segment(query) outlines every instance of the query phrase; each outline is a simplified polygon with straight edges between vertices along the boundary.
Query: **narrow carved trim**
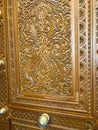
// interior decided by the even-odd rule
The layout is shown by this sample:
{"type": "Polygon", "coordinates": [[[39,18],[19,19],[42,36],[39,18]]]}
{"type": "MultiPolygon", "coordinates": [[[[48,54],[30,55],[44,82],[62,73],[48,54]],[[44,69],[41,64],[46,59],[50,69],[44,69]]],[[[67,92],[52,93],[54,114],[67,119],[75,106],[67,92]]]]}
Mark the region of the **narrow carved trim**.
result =
{"type": "Polygon", "coordinates": [[[95,54],[96,58],[95,63],[95,75],[96,73],[95,77],[96,75],[95,79],[96,85],[96,90],[95,88],[96,92],[96,112],[98,112],[98,0],[96,0],[96,3],[94,8],[95,10],[94,9],[95,13],[94,11],[95,15],[95,31],[94,29],[95,33],[95,50],[96,48],[95,52],[96,50],[95,54]]]}
{"type": "MultiPolygon", "coordinates": [[[[5,14],[6,10],[5,12],[6,8],[5,8],[6,6],[4,4],[4,0],[0,0],[0,108],[5,105],[7,105],[7,99],[8,101],[7,97],[7,93],[6,78],[6,69],[5,65],[6,66],[5,64],[6,54],[5,55],[6,47],[5,32],[5,20],[6,22],[5,18],[5,14]]],[[[1,116],[0,114],[0,130],[8,130],[8,119],[7,115],[1,116]]]]}

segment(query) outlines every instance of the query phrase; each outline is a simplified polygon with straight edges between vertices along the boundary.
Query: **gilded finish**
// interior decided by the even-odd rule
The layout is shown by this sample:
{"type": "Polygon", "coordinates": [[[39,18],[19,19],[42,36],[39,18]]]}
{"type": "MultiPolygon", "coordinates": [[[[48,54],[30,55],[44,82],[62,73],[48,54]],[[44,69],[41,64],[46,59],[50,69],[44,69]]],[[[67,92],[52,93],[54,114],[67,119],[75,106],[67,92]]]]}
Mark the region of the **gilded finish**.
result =
{"type": "Polygon", "coordinates": [[[95,43],[97,48],[97,28],[98,0],[31,0],[6,0],[2,1],[0,0],[0,106],[0,111],[4,105],[8,105],[9,112],[1,116],[0,117],[0,130],[40,130],[38,123],[39,118],[43,113],[47,113],[51,120],[50,120],[46,129],[49,130],[94,130],[94,126],[95,124],[95,130],[97,130],[98,126],[98,120],[94,125],[94,121],[96,120],[98,108],[97,99],[97,71],[92,75],[97,68],[97,63],[95,60],[95,56],[97,61],[97,50],[95,55],[94,53],[95,49],[94,45],[95,43]],[[94,15],[94,20],[92,20],[92,15],[94,15]],[[9,87],[9,90],[7,90],[7,83],[9,87]],[[6,96],[9,91],[9,97],[6,96]],[[96,41],[92,44],[92,40],[96,41]],[[9,120],[9,126],[7,120],[9,120]],[[96,96],[95,94],[96,89],[96,96]]]}

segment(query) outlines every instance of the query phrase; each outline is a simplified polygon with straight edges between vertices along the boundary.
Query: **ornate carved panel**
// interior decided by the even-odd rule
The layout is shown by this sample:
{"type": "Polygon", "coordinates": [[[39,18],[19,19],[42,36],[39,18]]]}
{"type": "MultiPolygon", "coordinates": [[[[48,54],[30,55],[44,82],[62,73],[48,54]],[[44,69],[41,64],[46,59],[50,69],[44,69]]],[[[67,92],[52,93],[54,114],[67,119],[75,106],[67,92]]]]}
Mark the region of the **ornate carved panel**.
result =
{"type": "MultiPolygon", "coordinates": [[[[25,122],[23,122],[22,123],[18,121],[16,121],[16,120],[11,122],[11,130],[21,130],[21,129],[24,129],[24,130],[41,130],[42,128],[35,127],[28,123],[25,122]]],[[[49,128],[45,128],[46,130],[59,130],[59,128],[49,127],[49,128]]],[[[66,130],[62,128],[60,128],[61,130],[66,130]]],[[[76,130],[76,129],[73,129],[73,130],[76,130]]],[[[67,129],[66,129],[67,130],[67,129]]]]}
{"type": "MultiPolygon", "coordinates": [[[[11,130],[22,130],[20,129],[29,130],[42,130],[39,128],[31,126],[31,124],[27,125],[29,124],[21,124],[21,121],[20,123],[16,121],[14,121],[13,123],[12,121],[11,130]]],[[[74,129],[72,130],[76,130],[78,129],[70,128],[72,129],[68,128],[66,128],[62,129],[64,128],[60,128],[48,127],[50,128],[46,128],[46,130],[60,130],[58,129],[63,130],[67,130],[70,129],[68,130],[74,129]]],[[[80,129],[83,130],[85,129],[80,129]]],[[[24,123],[25,123],[25,122],[24,121],[24,123]]]]}
{"type": "MultiPolygon", "coordinates": [[[[92,31],[93,33],[92,24],[92,8],[93,0],[28,0],[7,0],[3,1],[5,9],[5,16],[4,18],[6,31],[4,33],[4,25],[2,24],[2,30],[0,31],[0,35],[5,36],[0,39],[4,44],[0,45],[2,49],[0,53],[0,58],[5,59],[5,50],[6,48],[7,67],[7,76],[9,88],[8,106],[9,108],[9,128],[12,130],[40,130],[39,126],[37,125],[39,116],[45,112],[49,114],[51,121],[46,129],[47,130],[93,130],[94,124],[93,108],[94,104],[93,93],[93,83],[92,51],[93,47],[92,40],[92,31]],[[4,40],[6,36],[7,48],[5,46],[4,40]]],[[[1,73],[0,86],[1,84],[0,94],[1,102],[5,103],[7,99],[7,89],[5,89],[6,81],[5,66],[1,66],[0,73],[1,73]]],[[[2,130],[6,128],[1,122],[0,126],[2,130]]],[[[97,30],[97,16],[96,19],[96,23],[95,27],[97,30]]],[[[7,114],[6,117],[2,118],[2,121],[7,119],[7,114]]],[[[97,83],[96,84],[96,98],[97,96],[97,83]]],[[[97,31],[96,33],[96,45],[97,43],[97,31]]],[[[98,12],[96,7],[96,17],[98,12]]],[[[96,102],[96,110],[98,105],[96,102]]],[[[97,76],[95,76],[96,80],[97,81],[97,76]]],[[[1,22],[3,17],[0,17],[2,19],[1,22]]]]}
{"type": "MultiPolygon", "coordinates": [[[[54,112],[46,112],[50,115],[51,121],[48,126],[47,130],[69,130],[67,129],[72,130],[93,130],[93,124],[92,119],[88,119],[84,117],[80,116],[82,117],[75,117],[71,115],[58,114],[54,112]]],[[[31,111],[33,110],[26,110],[22,108],[21,109],[19,108],[15,109],[17,108],[12,108],[10,112],[10,116],[12,120],[16,119],[16,121],[11,121],[15,123],[12,123],[12,130],[17,128],[20,127],[18,128],[23,128],[27,130],[28,129],[32,130],[33,128],[34,127],[38,129],[39,129],[38,122],[38,118],[41,114],[42,112],[43,114],[44,110],[43,111],[35,110],[31,111]]]]}
{"type": "Polygon", "coordinates": [[[39,97],[42,96],[54,95],[61,96],[73,96],[74,91],[72,90],[75,90],[75,78],[77,73],[73,74],[74,70],[76,72],[74,68],[75,64],[79,65],[73,61],[74,57],[73,53],[76,55],[77,50],[75,48],[77,47],[77,42],[76,44],[72,37],[73,35],[71,34],[75,34],[73,29],[72,31],[72,28],[71,21],[74,21],[74,16],[71,18],[72,13],[70,12],[74,12],[74,9],[73,9],[70,1],[63,1],[59,2],[55,1],[44,1],[24,2],[18,1],[18,9],[15,11],[18,12],[16,19],[19,21],[15,24],[18,29],[18,34],[19,36],[17,41],[19,49],[18,47],[17,53],[19,53],[19,77],[20,84],[19,85],[20,89],[20,93],[35,94],[39,95],[39,97]],[[74,45],[75,46],[71,47],[73,43],[74,45]],[[74,53],[73,51],[75,49],[74,53]],[[73,72],[72,70],[73,67],[73,72]]]}
{"type": "Polygon", "coordinates": [[[28,130],[40,130],[40,128],[37,128],[27,124],[21,124],[21,122],[13,121],[12,120],[11,129],[12,130],[23,130],[21,129],[28,130]]]}
{"type": "MultiPolygon", "coordinates": [[[[25,93],[39,94],[43,96],[44,95],[51,95],[72,96],[73,92],[72,89],[72,57],[71,52],[72,54],[71,40],[72,31],[71,26],[71,2],[69,1],[43,1],[39,0],[41,1],[28,2],[24,1],[25,2],[18,1],[18,35],[19,35],[18,39],[19,53],[19,63],[20,71],[19,75],[20,81],[20,92],[25,93]]],[[[75,44],[74,41],[72,44],[75,44]]]]}
{"type": "Polygon", "coordinates": [[[81,111],[87,113],[91,113],[91,108],[92,102],[91,104],[92,92],[91,94],[92,87],[92,83],[91,85],[92,79],[92,60],[91,53],[92,49],[91,38],[91,0],[78,1],[70,0],[65,1],[61,0],[62,1],[45,0],[23,1],[19,1],[21,0],[16,1],[8,0],[9,22],[9,26],[8,30],[9,34],[8,50],[9,54],[9,61],[8,67],[10,80],[9,78],[9,84],[11,92],[11,102],[16,104],[17,103],[27,104],[32,105],[39,105],[46,107],[56,108],[74,111],[81,111]],[[77,23],[77,28],[75,27],[77,23]]]}

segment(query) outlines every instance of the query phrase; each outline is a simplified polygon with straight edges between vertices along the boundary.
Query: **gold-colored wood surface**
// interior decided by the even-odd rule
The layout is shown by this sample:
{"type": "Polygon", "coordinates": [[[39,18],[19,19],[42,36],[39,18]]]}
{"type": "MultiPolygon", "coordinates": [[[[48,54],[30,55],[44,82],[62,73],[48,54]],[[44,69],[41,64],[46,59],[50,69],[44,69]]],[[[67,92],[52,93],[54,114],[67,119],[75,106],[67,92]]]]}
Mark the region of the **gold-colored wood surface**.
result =
{"type": "Polygon", "coordinates": [[[97,122],[98,109],[97,96],[98,91],[97,86],[98,68],[97,57],[98,53],[97,49],[98,37],[98,0],[33,0],[0,0],[0,108],[4,108],[6,106],[8,109],[5,114],[0,115],[0,130],[42,130],[38,124],[38,120],[40,116],[44,113],[48,114],[50,118],[49,124],[47,126],[46,130],[93,130],[97,130],[98,123],[97,122]]]}

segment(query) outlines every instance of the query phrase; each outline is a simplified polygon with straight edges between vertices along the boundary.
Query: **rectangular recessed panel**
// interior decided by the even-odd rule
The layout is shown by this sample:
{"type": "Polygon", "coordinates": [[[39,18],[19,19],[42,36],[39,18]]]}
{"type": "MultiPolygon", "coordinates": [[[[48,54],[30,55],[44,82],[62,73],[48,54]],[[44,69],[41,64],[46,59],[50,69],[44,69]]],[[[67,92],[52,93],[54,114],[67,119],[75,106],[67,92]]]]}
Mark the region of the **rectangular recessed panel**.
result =
{"type": "Polygon", "coordinates": [[[78,63],[75,57],[77,54],[78,50],[76,50],[77,44],[77,42],[75,42],[75,36],[73,39],[74,29],[74,9],[72,6],[72,1],[66,0],[68,1],[39,0],[31,1],[33,2],[27,1],[21,1],[19,0],[17,4],[17,12],[16,16],[17,21],[16,25],[16,29],[18,33],[17,43],[18,47],[17,51],[19,54],[18,60],[19,64],[18,70],[19,72],[19,81],[20,93],[27,94],[37,95],[46,97],[49,96],[53,96],[53,98],[56,96],[64,96],[70,97],[75,95],[75,91],[76,87],[78,87],[75,82],[77,73],[73,73],[77,71],[75,69],[75,65],[76,63],[78,67],[78,63]]]}
{"type": "Polygon", "coordinates": [[[92,84],[91,85],[92,77],[92,64],[91,53],[92,49],[91,40],[91,22],[90,1],[64,0],[38,0],[26,1],[16,0],[9,3],[8,8],[9,9],[8,14],[9,19],[8,24],[9,41],[8,42],[8,59],[9,84],[10,94],[11,94],[10,99],[11,103],[29,105],[34,107],[39,106],[45,108],[54,109],[57,111],[61,110],[74,111],[89,113],[91,110],[91,100],[92,92],[91,94],[92,84]]]}

